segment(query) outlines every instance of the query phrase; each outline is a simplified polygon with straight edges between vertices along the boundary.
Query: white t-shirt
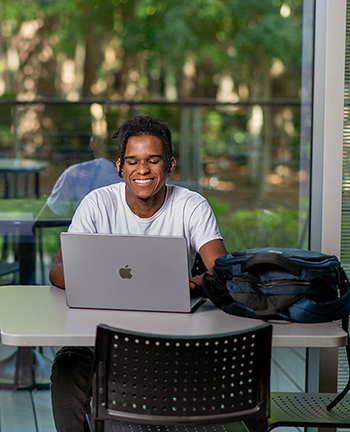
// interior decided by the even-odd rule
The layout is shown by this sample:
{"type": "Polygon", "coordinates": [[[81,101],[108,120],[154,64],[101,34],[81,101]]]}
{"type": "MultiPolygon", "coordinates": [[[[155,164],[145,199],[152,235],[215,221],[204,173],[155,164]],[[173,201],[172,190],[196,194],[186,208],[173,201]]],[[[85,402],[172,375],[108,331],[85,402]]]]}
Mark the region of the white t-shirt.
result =
{"type": "Polygon", "coordinates": [[[73,217],[69,232],[81,232],[129,235],[147,235],[182,236],[186,238],[189,255],[189,269],[191,269],[197,252],[206,243],[215,239],[222,239],[217,224],[213,211],[205,198],[197,193],[175,185],[167,185],[165,201],[161,208],[151,218],[141,218],[134,214],[126,203],[125,192],[125,183],[119,183],[97,189],[91,192],[82,200],[73,217]]]}
{"type": "Polygon", "coordinates": [[[97,188],[122,181],[118,174],[116,166],[111,162],[103,158],[99,158],[91,161],[79,163],[71,166],[63,172],[55,184],[50,195],[47,200],[47,204],[53,212],[61,216],[65,216],[76,208],[83,197],[91,191],[97,188]]]}

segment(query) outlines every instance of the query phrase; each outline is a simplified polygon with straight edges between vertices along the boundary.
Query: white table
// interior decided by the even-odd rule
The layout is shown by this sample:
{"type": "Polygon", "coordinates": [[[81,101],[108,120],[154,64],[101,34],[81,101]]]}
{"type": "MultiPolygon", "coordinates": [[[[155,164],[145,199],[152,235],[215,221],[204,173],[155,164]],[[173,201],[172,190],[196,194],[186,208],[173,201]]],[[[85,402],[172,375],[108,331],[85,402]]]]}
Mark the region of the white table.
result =
{"type": "MultiPolygon", "coordinates": [[[[76,309],[67,308],[64,290],[51,286],[2,286],[0,290],[0,309],[1,343],[12,346],[32,347],[37,346],[93,346],[95,341],[96,326],[101,323],[125,329],[153,333],[184,335],[218,334],[233,330],[245,330],[259,325],[261,321],[253,319],[239,317],[226,314],[207,301],[193,313],[162,313],[146,312],[76,309]]],[[[329,352],[347,344],[347,334],[335,323],[301,324],[282,321],[275,321],[273,325],[273,334],[272,343],[273,347],[307,347],[317,354],[314,361],[318,363],[319,351],[329,352]]],[[[25,379],[31,369],[27,360],[22,374],[25,379]]],[[[337,364],[326,365],[326,375],[330,375],[330,369],[336,369],[337,364]]],[[[323,376],[322,371],[317,364],[313,371],[315,375],[323,376]]]]}
{"type": "MultiPolygon", "coordinates": [[[[136,330],[144,332],[179,335],[196,335],[224,333],[228,331],[249,329],[260,324],[260,320],[239,317],[226,314],[207,301],[193,313],[167,313],[78,309],[67,308],[64,290],[51,286],[2,286],[0,290],[0,304],[1,344],[16,346],[94,346],[96,326],[101,323],[130,330],[136,330]]],[[[273,325],[273,338],[272,343],[274,347],[292,347],[335,348],[346,345],[346,333],[335,323],[302,324],[276,321],[273,325]]]]}

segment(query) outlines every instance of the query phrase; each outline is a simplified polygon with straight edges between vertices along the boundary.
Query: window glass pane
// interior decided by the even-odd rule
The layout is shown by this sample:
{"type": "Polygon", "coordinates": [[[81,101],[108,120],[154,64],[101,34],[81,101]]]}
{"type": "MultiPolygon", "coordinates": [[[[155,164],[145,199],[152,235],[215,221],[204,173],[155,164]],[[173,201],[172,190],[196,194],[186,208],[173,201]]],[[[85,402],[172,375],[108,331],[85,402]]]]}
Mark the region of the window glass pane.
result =
{"type": "MultiPolygon", "coordinates": [[[[169,181],[197,190],[207,197],[215,212],[228,250],[263,246],[308,247],[309,180],[313,39],[313,0],[226,1],[132,0],[79,3],[36,0],[23,10],[16,2],[5,2],[2,8],[1,49],[5,61],[0,74],[0,152],[2,165],[11,164],[11,159],[25,160],[26,167],[13,167],[11,172],[2,169],[0,188],[2,211],[10,220],[25,219],[30,227],[43,207],[60,175],[72,165],[102,157],[115,164],[117,148],[112,134],[123,120],[138,113],[155,115],[168,123],[172,131],[174,152],[178,162],[177,169],[169,181]],[[35,182],[40,178],[40,190],[35,182]]],[[[48,281],[48,271],[59,245],[58,232],[66,227],[37,227],[37,269],[29,283],[48,281]]],[[[2,262],[12,263],[18,259],[17,247],[19,232],[5,227],[7,222],[2,222],[4,234],[1,238],[2,262]]],[[[53,211],[45,206],[38,219],[50,220],[51,225],[65,225],[81,196],[76,196],[72,205],[53,211]]]]}
{"type": "MultiPolygon", "coordinates": [[[[345,61],[345,66],[344,111],[344,126],[343,157],[343,183],[342,206],[342,223],[341,246],[341,261],[343,266],[349,274],[350,269],[349,236],[349,194],[350,154],[350,141],[349,137],[350,123],[349,106],[350,98],[350,94],[349,90],[350,86],[350,75],[348,66],[350,63],[350,49],[349,44],[346,44],[345,61]]],[[[346,35],[348,39],[350,29],[350,11],[348,5],[347,9],[346,26],[346,35]]]]}
{"type": "MultiPolygon", "coordinates": [[[[350,141],[349,137],[350,125],[350,114],[349,110],[350,96],[350,75],[349,71],[350,57],[350,47],[348,42],[345,47],[345,64],[344,87],[344,116],[343,139],[343,173],[342,196],[342,208],[341,231],[341,254],[340,259],[343,267],[349,276],[350,272],[350,261],[349,234],[350,230],[349,217],[349,206],[350,202],[349,197],[350,153],[350,141]]],[[[347,359],[346,349],[342,347],[339,349],[338,360],[338,390],[341,391],[345,386],[347,382],[347,377],[349,373],[349,367],[347,359]]],[[[346,26],[346,40],[349,41],[350,27],[350,14],[349,1],[347,1],[346,26]]]]}

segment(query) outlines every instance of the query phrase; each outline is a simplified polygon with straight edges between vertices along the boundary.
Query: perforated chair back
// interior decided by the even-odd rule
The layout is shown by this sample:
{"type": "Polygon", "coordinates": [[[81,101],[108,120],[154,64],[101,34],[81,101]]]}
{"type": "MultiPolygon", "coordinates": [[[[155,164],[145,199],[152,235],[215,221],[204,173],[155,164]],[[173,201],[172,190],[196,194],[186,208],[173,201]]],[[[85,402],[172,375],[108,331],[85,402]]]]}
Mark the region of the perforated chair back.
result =
{"type": "Polygon", "coordinates": [[[192,277],[200,275],[201,275],[208,270],[207,269],[204,264],[202,259],[199,253],[197,253],[195,257],[195,261],[192,267],[191,271],[191,275],[192,277]]]}
{"type": "Polygon", "coordinates": [[[95,352],[93,394],[94,408],[94,419],[114,419],[135,423],[159,425],[169,425],[184,424],[193,425],[221,423],[253,418],[267,419],[269,414],[270,359],[271,349],[271,324],[264,324],[249,331],[218,335],[190,337],[162,336],[128,332],[103,325],[98,325],[95,352]]]}

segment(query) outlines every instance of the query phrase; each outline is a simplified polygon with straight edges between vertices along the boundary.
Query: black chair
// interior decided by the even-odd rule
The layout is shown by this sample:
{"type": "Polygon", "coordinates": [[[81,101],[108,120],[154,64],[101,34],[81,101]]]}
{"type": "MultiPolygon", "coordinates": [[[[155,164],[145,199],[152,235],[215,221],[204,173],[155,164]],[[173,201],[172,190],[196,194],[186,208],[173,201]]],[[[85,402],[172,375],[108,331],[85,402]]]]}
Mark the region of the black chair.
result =
{"type": "Polygon", "coordinates": [[[13,278],[12,283],[16,283],[16,276],[18,279],[19,275],[20,265],[18,260],[18,256],[17,252],[14,247],[14,262],[8,262],[7,260],[9,253],[9,247],[11,243],[9,240],[10,235],[6,234],[3,237],[3,244],[0,259],[0,277],[6,276],[12,274],[13,278]]]}
{"type": "MultiPolygon", "coordinates": [[[[350,376],[348,382],[344,388],[339,394],[333,393],[306,393],[300,392],[296,393],[280,392],[271,392],[271,410],[268,429],[269,431],[278,427],[312,427],[335,428],[350,428],[350,396],[348,393],[350,389],[350,376]]],[[[342,329],[348,333],[349,316],[342,319],[342,329]]],[[[350,354],[349,333],[346,349],[348,367],[350,371],[350,354]]]]}
{"type": "Polygon", "coordinates": [[[350,428],[350,395],[345,396],[331,411],[327,410],[327,406],[334,400],[337,394],[329,393],[295,393],[271,392],[271,412],[268,429],[269,431],[278,427],[319,427],[350,428]]]}
{"type": "Polygon", "coordinates": [[[145,334],[121,330],[102,325],[98,325],[95,349],[93,391],[93,415],[87,416],[91,431],[133,431],[137,432],[166,431],[190,432],[195,430],[212,431],[248,431],[242,421],[252,419],[257,431],[262,432],[267,430],[267,420],[269,416],[271,333],[271,324],[263,324],[248,331],[219,335],[197,336],[169,336],[145,334]]]}
{"type": "MultiPolygon", "coordinates": [[[[44,260],[43,237],[43,228],[54,228],[58,227],[67,229],[71,222],[71,218],[54,220],[48,219],[38,219],[38,215],[37,218],[34,222],[32,226],[32,231],[37,243],[40,263],[41,279],[41,283],[43,284],[47,283],[45,276],[44,260]]],[[[42,210],[47,207],[46,203],[42,210]]]]}
{"type": "Polygon", "coordinates": [[[191,272],[192,277],[198,276],[206,272],[206,270],[207,270],[199,253],[197,253],[195,259],[195,261],[192,267],[191,272]]]}
{"type": "Polygon", "coordinates": [[[0,262],[0,276],[3,276],[14,273],[19,271],[19,263],[17,262],[13,262],[15,263],[9,263],[1,264],[0,262]]]}

